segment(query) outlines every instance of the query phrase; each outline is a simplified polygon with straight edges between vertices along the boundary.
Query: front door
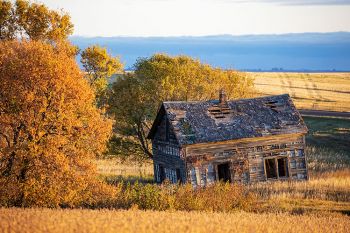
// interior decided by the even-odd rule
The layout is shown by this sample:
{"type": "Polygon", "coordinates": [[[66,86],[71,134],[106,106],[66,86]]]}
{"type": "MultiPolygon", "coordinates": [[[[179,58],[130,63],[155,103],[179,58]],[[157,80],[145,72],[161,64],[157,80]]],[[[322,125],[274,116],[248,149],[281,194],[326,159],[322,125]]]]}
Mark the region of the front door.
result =
{"type": "Polygon", "coordinates": [[[223,164],[219,164],[217,167],[218,171],[218,175],[219,181],[227,182],[231,182],[231,176],[229,163],[225,163],[223,164]]]}

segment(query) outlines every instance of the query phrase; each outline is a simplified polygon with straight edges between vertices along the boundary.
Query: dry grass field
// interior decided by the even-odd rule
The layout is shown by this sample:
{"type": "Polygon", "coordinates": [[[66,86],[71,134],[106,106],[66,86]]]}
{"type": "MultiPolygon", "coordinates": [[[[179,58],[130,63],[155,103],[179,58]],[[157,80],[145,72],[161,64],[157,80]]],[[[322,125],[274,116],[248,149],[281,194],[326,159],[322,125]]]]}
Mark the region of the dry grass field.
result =
{"type": "MultiPolygon", "coordinates": [[[[307,144],[308,166],[310,174],[310,180],[306,182],[276,182],[255,184],[248,186],[248,191],[258,196],[258,202],[252,205],[256,211],[265,212],[275,212],[302,213],[312,211],[330,211],[350,214],[350,155],[349,151],[350,135],[350,120],[328,118],[306,117],[304,119],[309,128],[309,133],[307,137],[307,144]]],[[[122,164],[116,159],[97,161],[98,169],[101,175],[108,183],[115,184],[119,181],[130,182],[137,180],[143,183],[152,183],[153,175],[153,166],[151,162],[146,163],[140,167],[140,164],[127,162],[122,164]]]]}
{"type": "Polygon", "coordinates": [[[300,109],[328,110],[331,111],[343,111],[350,112],[350,73],[274,73],[263,72],[259,73],[249,73],[255,79],[254,83],[259,95],[271,95],[289,93],[296,105],[300,109]]]}
{"type": "MultiPolygon", "coordinates": [[[[203,196],[209,200],[218,200],[215,193],[208,197],[206,192],[198,195],[191,194],[194,199],[198,198],[191,207],[165,207],[166,211],[139,210],[143,209],[156,209],[139,203],[157,201],[157,194],[167,204],[175,200],[185,204],[189,193],[179,197],[172,194],[167,194],[167,190],[152,184],[153,178],[153,165],[151,161],[143,163],[123,162],[115,158],[103,159],[96,160],[97,169],[101,179],[115,186],[116,190],[121,188],[120,181],[124,182],[136,183],[136,190],[131,187],[128,194],[120,197],[126,204],[129,200],[129,205],[116,205],[114,200],[111,205],[102,206],[110,209],[91,210],[87,209],[44,209],[36,208],[30,209],[0,208],[0,232],[153,232],[304,232],[350,232],[350,120],[340,119],[309,117],[303,117],[309,128],[307,143],[308,166],[310,173],[310,180],[303,182],[272,182],[253,184],[244,187],[243,192],[249,192],[253,197],[249,202],[249,208],[235,208],[222,212],[213,212],[203,201],[203,196]],[[180,210],[195,210],[193,211],[178,211],[180,210]],[[124,208],[119,210],[113,208],[124,208]]],[[[310,74],[286,73],[251,73],[255,78],[255,83],[260,95],[266,95],[288,93],[292,96],[298,108],[323,110],[344,111],[350,111],[350,73],[310,74]]]]}
{"type": "Polygon", "coordinates": [[[350,226],[350,217],[343,215],[331,213],[296,215],[279,213],[275,214],[259,214],[242,212],[224,213],[190,212],[147,211],[133,210],[122,211],[110,210],[81,210],[25,209],[0,209],[0,232],[8,233],[12,232],[29,233],[36,232],[40,233],[53,232],[61,233],[80,232],[136,232],[140,233],[147,232],[250,232],[268,232],[272,233],[277,232],[293,232],[297,233],[318,232],[349,232],[350,226]]]}

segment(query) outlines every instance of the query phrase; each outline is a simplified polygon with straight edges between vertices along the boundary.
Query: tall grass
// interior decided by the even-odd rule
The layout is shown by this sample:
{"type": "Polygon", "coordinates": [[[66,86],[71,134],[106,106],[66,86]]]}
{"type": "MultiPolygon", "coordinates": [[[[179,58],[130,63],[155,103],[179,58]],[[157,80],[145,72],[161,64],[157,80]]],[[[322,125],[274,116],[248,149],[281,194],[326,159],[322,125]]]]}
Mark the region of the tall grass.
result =
{"type": "Polygon", "coordinates": [[[321,173],[327,172],[331,172],[344,169],[350,169],[350,158],[348,155],[341,151],[336,151],[333,149],[319,147],[311,146],[307,146],[305,152],[307,156],[309,173],[310,172],[312,173],[310,174],[318,175],[321,173]]]}
{"type": "Polygon", "coordinates": [[[144,184],[136,182],[135,184],[126,184],[120,183],[116,184],[114,198],[100,201],[94,205],[87,207],[96,208],[108,208],[127,209],[134,208],[146,210],[160,210],[209,211],[213,211],[228,212],[238,210],[252,210],[256,201],[255,196],[248,192],[245,186],[226,183],[218,183],[206,188],[195,189],[190,185],[175,185],[166,183],[162,185],[150,184],[144,184]]]}
{"type": "Polygon", "coordinates": [[[52,232],[59,233],[82,232],[103,232],[107,233],[112,232],[135,232],[139,233],[152,232],[187,232],[191,233],[212,232],[210,233],[223,232],[268,232],[272,233],[279,232],[290,233],[327,232],[349,232],[350,226],[350,217],[338,214],[315,214],[297,215],[281,213],[275,214],[259,214],[242,212],[226,213],[193,212],[175,211],[151,211],[129,210],[125,211],[103,210],[79,210],[35,209],[13,209],[0,209],[0,232],[37,233],[52,232]]]}

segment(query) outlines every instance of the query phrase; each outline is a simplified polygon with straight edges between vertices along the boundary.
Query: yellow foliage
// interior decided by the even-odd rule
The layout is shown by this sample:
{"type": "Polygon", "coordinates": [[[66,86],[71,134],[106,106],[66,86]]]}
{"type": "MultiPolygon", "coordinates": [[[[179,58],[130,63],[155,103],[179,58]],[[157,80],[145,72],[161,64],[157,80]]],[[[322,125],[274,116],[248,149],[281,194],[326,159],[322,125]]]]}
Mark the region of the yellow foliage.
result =
{"type": "Polygon", "coordinates": [[[253,86],[253,81],[247,74],[232,70],[224,70],[204,64],[187,56],[179,56],[173,57],[163,54],[156,54],[149,58],[139,59],[135,65],[135,74],[127,74],[117,80],[113,85],[109,104],[110,110],[114,115],[117,122],[116,130],[121,136],[133,136],[139,140],[138,145],[147,156],[152,156],[149,150],[150,145],[145,137],[162,101],[192,101],[218,99],[219,90],[224,89],[229,99],[251,97],[254,91],[253,86]]]}
{"type": "Polygon", "coordinates": [[[112,55],[108,54],[106,49],[95,45],[85,49],[81,54],[81,62],[83,66],[86,73],[85,76],[91,86],[94,89],[97,96],[97,104],[101,107],[106,104],[107,94],[106,89],[108,85],[108,80],[110,77],[118,72],[122,71],[124,65],[120,61],[118,57],[113,57],[112,55]]]}
{"type": "Polygon", "coordinates": [[[67,37],[73,33],[73,25],[70,21],[70,16],[64,12],[60,12],[48,9],[44,4],[32,3],[27,0],[17,0],[12,5],[11,1],[4,0],[0,0],[0,39],[16,39],[14,38],[26,39],[39,40],[52,42],[56,42],[67,39],[67,37]]]}
{"type": "Polygon", "coordinates": [[[0,43],[0,188],[0,205],[19,206],[73,206],[85,199],[90,201],[91,191],[100,184],[95,181],[95,169],[92,160],[98,154],[103,152],[111,131],[111,121],[102,116],[100,111],[94,105],[94,93],[82,75],[73,57],[65,51],[40,42],[29,42],[9,41],[0,43]]]}

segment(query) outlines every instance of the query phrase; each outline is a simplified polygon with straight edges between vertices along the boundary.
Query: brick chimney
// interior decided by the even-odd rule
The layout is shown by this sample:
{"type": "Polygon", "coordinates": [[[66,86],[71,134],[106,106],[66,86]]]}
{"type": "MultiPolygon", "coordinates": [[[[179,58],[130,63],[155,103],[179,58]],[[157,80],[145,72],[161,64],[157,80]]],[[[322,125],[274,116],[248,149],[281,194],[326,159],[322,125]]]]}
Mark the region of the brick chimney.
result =
{"type": "Polygon", "coordinates": [[[222,104],[227,104],[227,99],[224,89],[221,89],[219,92],[219,104],[224,105],[222,104]]]}

